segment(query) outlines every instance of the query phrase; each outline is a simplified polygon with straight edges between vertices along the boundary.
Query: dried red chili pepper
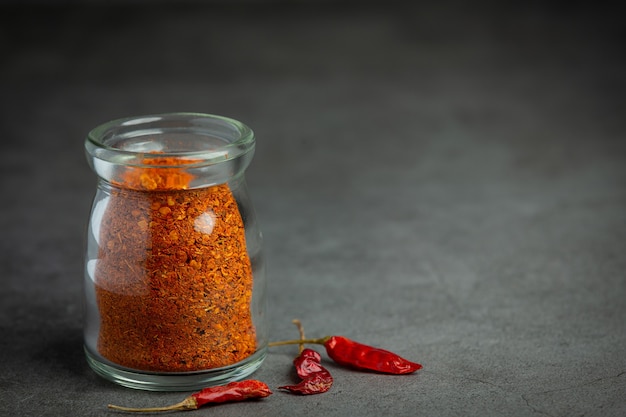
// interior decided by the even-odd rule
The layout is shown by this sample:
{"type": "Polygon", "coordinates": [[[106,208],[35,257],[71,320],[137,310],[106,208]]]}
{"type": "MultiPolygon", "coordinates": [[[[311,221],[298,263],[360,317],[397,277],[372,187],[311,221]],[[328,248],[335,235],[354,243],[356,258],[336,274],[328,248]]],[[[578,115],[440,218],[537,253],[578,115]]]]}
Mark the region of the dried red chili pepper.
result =
{"type": "Polygon", "coordinates": [[[342,365],[355,367],[355,368],[391,374],[407,374],[412,373],[422,368],[421,364],[413,362],[403,358],[396,354],[386,350],[362,344],[341,336],[333,336],[324,341],[324,345],[329,356],[336,362],[342,365]]]}
{"type": "Polygon", "coordinates": [[[135,408],[112,405],[108,405],[109,408],[122,411],[131,412],[157,412],[172,411],[195,410],[206,404],[213,404],[251,399],[263,398],[273,394],[266,384],[257,380],[243,380],[229,383],[225,385],[206,388],[196,393],[192,394],[179,403],[164,407],[142,408],[135,408]]]}
{"type": "Polygon", "coordinates": [[[304,349],[299,356],[295,358],[293,362],[298,375],[302,380],[299,384],[293,385],[282,386],[278,389],[284,389],[296,394],[307,395],[323,393],[329,390],[333,383],[333,379],[329,371],[324,368],[321,364],[321,357],[319,353],[311,349],[304,349]]]}
{"type": "Polygon", "coordinates": [[[325,346],[328,356],[339,364],[352,367],[357,369],[366,370],[389,374],[407,374],[412,373],[422,368],[421,364],[409,361],[392,352],[382,349],[359,343],[342,336],[328,336],[326,337],[317,339],[295,340],[275,342],[268,344],[271,346],[306,343],[311,344],[321,344],[325,346]]]}
{"type": "Polygon", "coordinates": [[[298,376],[303,380],[295,385],[282,386],[278,389],[284,389],[296,394],[307,395],[323,393],[329,390],[333,383],[333,379],[330,373],[321,364],[321,357],[318,352],[311,349],[305,349],[302,341],[305,340],[304,330],[300,320],[294,319],[293,322],[298,328],[300,335],[300,355],[294,359],[293,363],[296,369],[298,376]]]}

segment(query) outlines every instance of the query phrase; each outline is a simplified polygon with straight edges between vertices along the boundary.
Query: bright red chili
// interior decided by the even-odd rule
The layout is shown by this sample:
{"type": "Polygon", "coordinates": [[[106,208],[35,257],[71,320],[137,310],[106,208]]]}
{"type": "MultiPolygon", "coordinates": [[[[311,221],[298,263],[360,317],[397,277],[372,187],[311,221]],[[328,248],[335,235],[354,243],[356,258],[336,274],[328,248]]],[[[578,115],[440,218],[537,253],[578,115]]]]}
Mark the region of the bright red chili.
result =
{"type": "Polygon", "coordinates": [[[367,370],[389,374],[407,374],[412,373],[422,368],[421,364],[410,361],[392,352],[382,349],[362,344],[341,336],[328,336],[326,337],[317,339],[291,340],[275,342],[270,343],[269,346],[275,346],[291,344],[320,344],[324,345],[329,357],[339,364],[352,367],[358,369],[367,370]]]}
{"type": "Polygon", "coordinates": [[[109,405],[108,408],[130,412],[151,412],[172,411],[193,410],[197,409],[206,404],[214,404],[235,401],[241,401],[256,398],[263,398],[273,394],[266,384],[257,380],[245,380],[232,382],[225,385],[206,388],[196,393],[192,394],[179,403],[170,406],[149,408],[134,408],[109,405]]]}
{"type": "Polygon", "coordinates": [[[321,357],[319,353],[311,349],[304,349],[299,356],[295,358],[293,362],[298,375],[303,380],[295,385],[282,386],[278,389],[284,389],[296,394],[307,395],[323,393],[329,390],[333,383],[333,379],[330,373],[321,364],[321,357]]]}
{"type": "Polygon", "coordinates": [[[421,364],[413,362],[403,358],[396,354],[386,350],[362,344],[341,336],[332,336],[325,339],[323,343],[330,358],[341,365],[350,366],[355,368],[391,374],[407,374],[412,373],[422,368],[421,364]]]}

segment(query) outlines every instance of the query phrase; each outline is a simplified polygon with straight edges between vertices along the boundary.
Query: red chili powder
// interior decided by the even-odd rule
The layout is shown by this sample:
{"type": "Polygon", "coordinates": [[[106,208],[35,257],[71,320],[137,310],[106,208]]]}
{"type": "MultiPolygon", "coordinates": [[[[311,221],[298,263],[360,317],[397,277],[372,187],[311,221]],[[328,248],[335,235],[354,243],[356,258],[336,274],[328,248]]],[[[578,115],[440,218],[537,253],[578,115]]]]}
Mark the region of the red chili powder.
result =
{"type": "MultiPolygon", "coordinates": [[[[95,274],[96,296],[101,319],[98,350],[105,358],[124,367],[148,371],[177,372],[212,369],[237,363],[256,352],[256,338],[250,308],[253,280],[251,264],[246,248],[244,225],[234,196],[226,184],[198,189],[187,189],[192,177],[179,168],[151,168],[128,168],[120,182],[113,184],[100,229],[100,250],[95,274]]],[[[145,160],[148,164],[167,165],[191,162],[165,158],[145,160]]]]}

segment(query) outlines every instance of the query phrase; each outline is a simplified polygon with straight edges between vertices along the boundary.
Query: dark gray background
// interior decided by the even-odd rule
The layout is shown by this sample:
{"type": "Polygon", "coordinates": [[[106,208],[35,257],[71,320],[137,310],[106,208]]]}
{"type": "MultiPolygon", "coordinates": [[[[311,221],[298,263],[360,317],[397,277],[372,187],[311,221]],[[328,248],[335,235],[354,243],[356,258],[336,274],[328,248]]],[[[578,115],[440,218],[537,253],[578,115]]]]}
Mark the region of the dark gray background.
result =
{"type": "MultiPolygon", "coordinates": [[[[0,197],[0,414],[4,416],[110,415],[105,404],[160,405],[180,400],[185,394],[149,393],[120,388],[96,377],[86,366],[82,352],[81,311],[83,237],[96,179],[83,158],[83,138],[95,125],[118,117],[175,111],[216,113],[242,120],[256,131],[259,147],[247,177],[265,238],[272,340],[296,337],[291,318],[302,318],[309,335],[341,334],[395,351],[424,364],[424,370],[412,376],[392,377],[355,372],[327,363],[337,382],[328,394],[298,398],[278,391],[263,402],[225,405],[193,412],[200,416],[381,416],[622,416],[626,414],[626,66],[623,19],[616,8],[587,2],[520,2],[513,6],[497,2],[195,2],[88,2],[56,3],[55,7],[5,1],[0,9],[0,197]]],[[[274,387],[294,381],[291,362],[297,348],[274,348],[256,376],[274,387]]]]}

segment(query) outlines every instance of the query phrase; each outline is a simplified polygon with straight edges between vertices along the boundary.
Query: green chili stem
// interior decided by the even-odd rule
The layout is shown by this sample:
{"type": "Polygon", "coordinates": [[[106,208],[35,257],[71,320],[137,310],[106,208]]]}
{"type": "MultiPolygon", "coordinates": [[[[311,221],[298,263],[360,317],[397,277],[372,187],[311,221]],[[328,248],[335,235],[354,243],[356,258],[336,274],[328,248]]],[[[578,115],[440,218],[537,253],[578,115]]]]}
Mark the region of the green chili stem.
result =
{"type": "Polygon", "coordinates": [[[298,339],[294,340],[290,340],[271,342],[267,345],[270,347],[286,345],[301,344],[319,344],[323,345],[325,343],[329,340],[331,336],[325,336],[325,337],[314,339],[304,339],[302,340],[298,339]]]}

